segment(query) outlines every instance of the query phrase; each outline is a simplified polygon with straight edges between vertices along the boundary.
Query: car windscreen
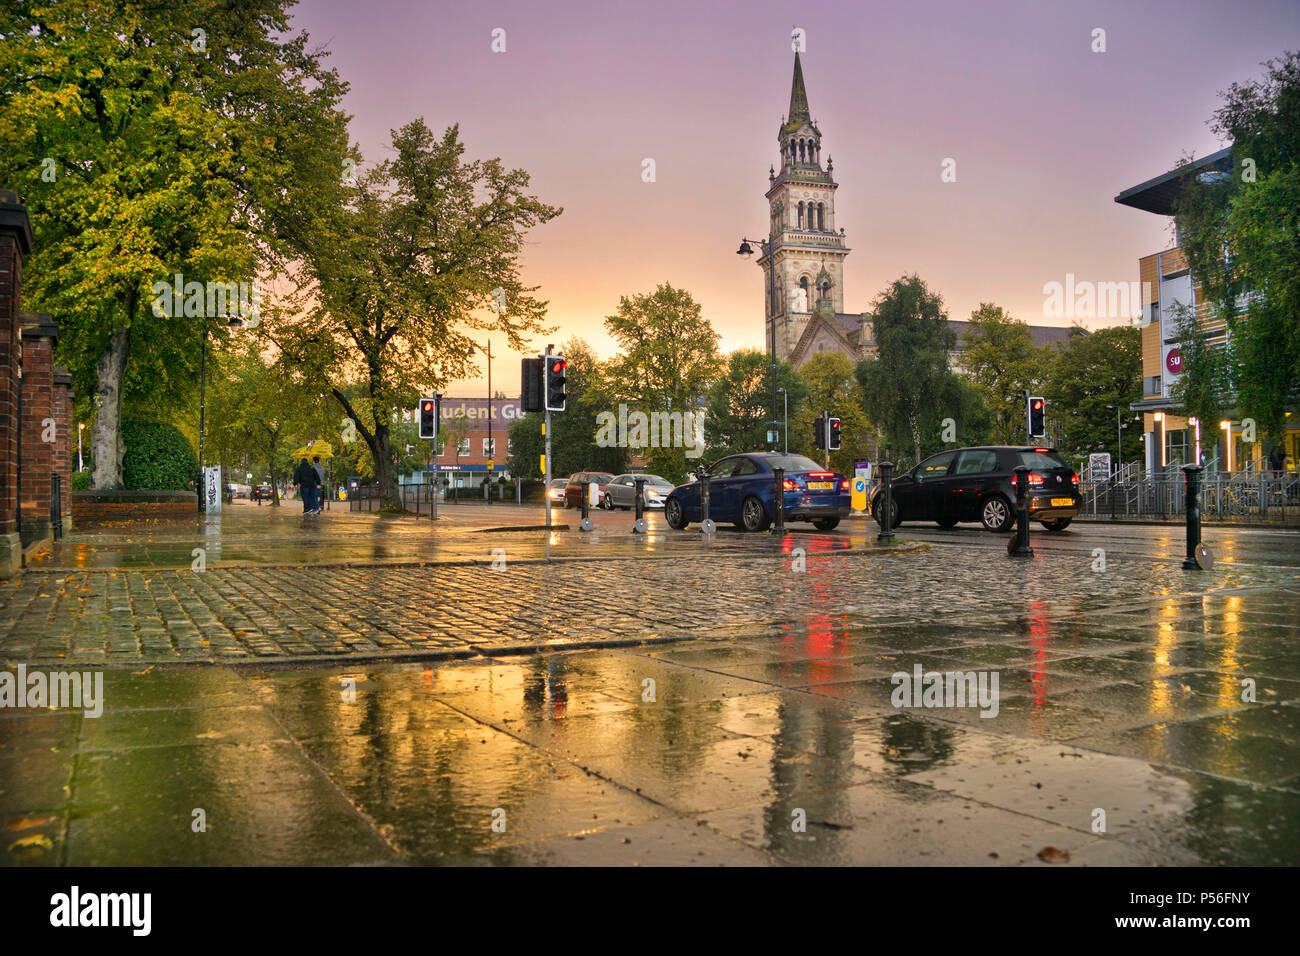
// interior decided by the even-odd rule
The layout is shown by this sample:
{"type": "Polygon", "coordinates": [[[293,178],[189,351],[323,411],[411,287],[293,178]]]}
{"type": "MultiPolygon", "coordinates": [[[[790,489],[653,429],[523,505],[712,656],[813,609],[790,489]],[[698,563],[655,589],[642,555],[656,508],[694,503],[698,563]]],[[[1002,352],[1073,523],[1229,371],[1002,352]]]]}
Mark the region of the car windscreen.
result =
{"type": "Polygon", "coordinates": [[[807,457],[799,455],[779,455],[777,456],[770,456],[763,459],[770,469],[781,468],[788,472],[826,471],[823,467],[807,457]]]}
{"type": "Polygon", "coordinates": [[[614,476],[608,473],[590,473],[588,476],[588,481],[598,484],[606,484],[610,482],[614,476]]]}
{"type": "Polygon", "coordinates": [[[648,485],[652,485],[673,487],[673,484],[663,477],[655,475],[644,475],[642,476],[648,485]]]}
{"type": "Polygon", "coordinates": [[[1025,465],[1036,469],[1071,468],[1068,462],[1058,453],[1054,451],[1022,450],[1016,453],[1019,464],[1025,465]]]}

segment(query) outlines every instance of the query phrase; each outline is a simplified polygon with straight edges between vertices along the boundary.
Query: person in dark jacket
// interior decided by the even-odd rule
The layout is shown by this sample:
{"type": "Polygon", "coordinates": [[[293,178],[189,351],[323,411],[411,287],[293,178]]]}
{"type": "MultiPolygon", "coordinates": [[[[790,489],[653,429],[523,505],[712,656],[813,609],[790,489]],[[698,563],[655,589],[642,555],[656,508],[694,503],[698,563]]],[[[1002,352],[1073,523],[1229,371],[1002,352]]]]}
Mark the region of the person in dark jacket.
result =
{"type": "Polygon", "coordinates": [[[294,481],[298,486],[300,496],[303,502],[303,514],[309,514],[315,512],[315,494],[319,480],[316,472],[306,458],[302,458],[294,473],[294,481]]]}

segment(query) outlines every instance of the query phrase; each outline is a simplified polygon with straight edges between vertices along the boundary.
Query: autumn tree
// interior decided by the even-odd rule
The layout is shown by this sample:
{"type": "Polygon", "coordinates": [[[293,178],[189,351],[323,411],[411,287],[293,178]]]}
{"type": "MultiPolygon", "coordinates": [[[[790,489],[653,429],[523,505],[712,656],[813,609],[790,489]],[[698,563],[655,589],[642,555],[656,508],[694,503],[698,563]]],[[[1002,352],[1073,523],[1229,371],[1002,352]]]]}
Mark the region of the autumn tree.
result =
{"type": "Polygon", "coordinates": [[[1055,354],[1051,349],[1035,346],[1029,325],[1015,319],[1000,307],[990,303],[982,303],[972,314],[964,338],[963,366],[992,414],[995,439],[1000,443],[1013,444],[1024,441],[1026,433],[1026,416],[1025,397],[1027,392],[1036,393],[1049,374],[1055,354]]]}
{"type": "Polygon", "coordinates": [[[338,205],[322,211],[309,226],[303,249],[302,283],[286,309],[277,310],[268,322],[287,356],[309,369],[352,420],[372,455],[383,509],[399,509],[396,460],[391,439],[393,411],[413,406],[419,395],[471,371],[467,354],[475,336],[487,329],[505,334],[512,350],[523,351],[528,335],[542,331],[546,303],[520,280],[520,259],[527,232],[561,213],[528,193],[529,175],[522,169],[508,169],[497,159],[467,161],[457,125],[449,127],[439,138],[419,118],[392,133],[393,157],[358,175],[338,205]]]}
{"type": "Polygon", "coordinates": [[[225,325],[205,301],[198,315],[158,314],[154,282],[252,281],[273,274],[303,224],[331,193],[321,185],[337,177],[347,150],[346,118],[337,106],[347,89],[303,34],[290,31],[289,0],[195,0],[182,4],[119,0],[64,0],[56,5],[16,1],[0,9],[0,182],[21,192],[31,211],[37,246],[24,269],[26,303],[59,317],[62,335],[58,356],[95,412],[91,438],[95,488],[121,487],[123,403],[181,403],[192,397],[204,335],[223,336],[225,325]]]}

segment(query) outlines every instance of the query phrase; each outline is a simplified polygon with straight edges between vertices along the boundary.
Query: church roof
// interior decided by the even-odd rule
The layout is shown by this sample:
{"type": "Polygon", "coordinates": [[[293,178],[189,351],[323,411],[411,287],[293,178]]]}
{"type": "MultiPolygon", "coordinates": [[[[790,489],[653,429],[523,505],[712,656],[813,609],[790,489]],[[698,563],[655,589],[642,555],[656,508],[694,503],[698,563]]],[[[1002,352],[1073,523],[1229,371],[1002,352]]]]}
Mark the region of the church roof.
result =
{"type": "MultiPolygon", "coordinates": [[[[1035,346],[1041,346],[1058,343],[1065,344],[1076,335],[1083,334],[1089,334],[1086,330],[1076,326],[1063,327],[1059,326],[1028,325],[1035,346]]],[[[970,321],[954,320],[949,320],[948,325],[958,335],[957,348],[965,349],[964,340],[970,321]]]]}

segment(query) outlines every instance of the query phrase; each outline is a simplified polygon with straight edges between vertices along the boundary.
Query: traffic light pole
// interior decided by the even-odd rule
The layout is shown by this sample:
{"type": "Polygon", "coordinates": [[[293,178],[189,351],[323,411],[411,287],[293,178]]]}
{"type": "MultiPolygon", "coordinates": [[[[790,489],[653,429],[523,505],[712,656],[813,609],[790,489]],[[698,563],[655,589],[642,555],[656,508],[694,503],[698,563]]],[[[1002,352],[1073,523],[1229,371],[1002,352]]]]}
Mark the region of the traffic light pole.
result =
{"type": "Polygon", "coordinates": [[[543,428],[545,440],[545,449],[544,454],[545,460],[544,493],[546,525],[549,532],[552,524],[550,486],[551,488],[551,416],[550,411],[546,410],[543,428]]]}
{"type": "Polygon", "coordinates": [[[822,426],[824,450],[824,466],[829,471],[830,419],[829,412],[824,411],[822,418],[822,426]]]}

